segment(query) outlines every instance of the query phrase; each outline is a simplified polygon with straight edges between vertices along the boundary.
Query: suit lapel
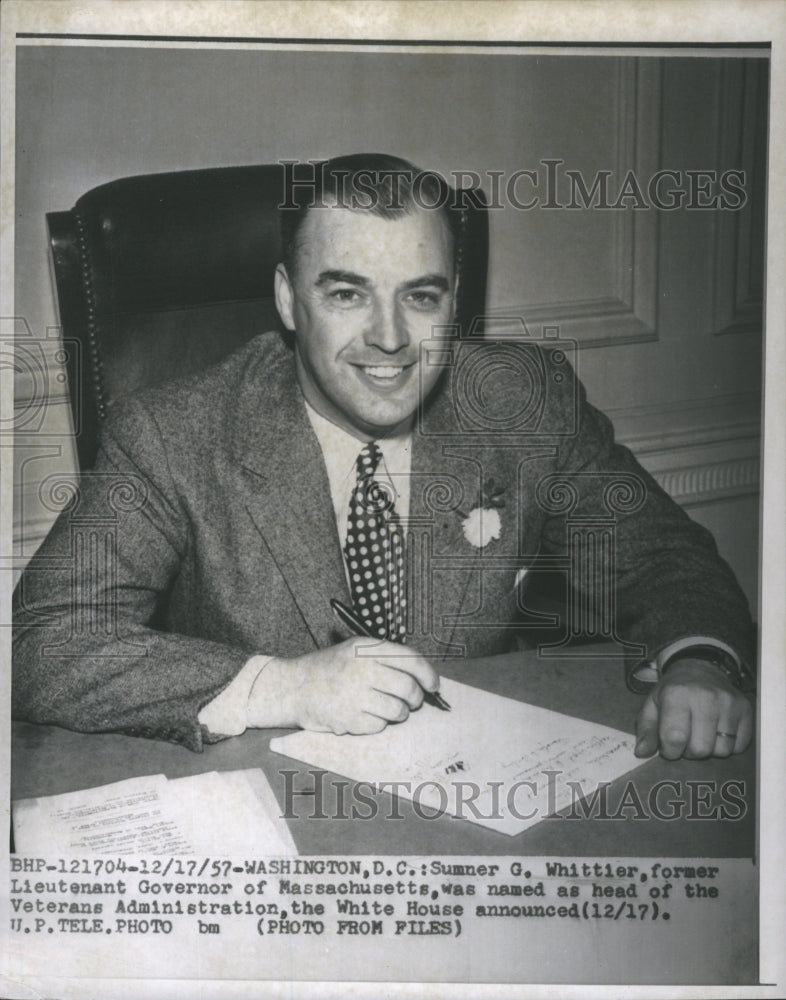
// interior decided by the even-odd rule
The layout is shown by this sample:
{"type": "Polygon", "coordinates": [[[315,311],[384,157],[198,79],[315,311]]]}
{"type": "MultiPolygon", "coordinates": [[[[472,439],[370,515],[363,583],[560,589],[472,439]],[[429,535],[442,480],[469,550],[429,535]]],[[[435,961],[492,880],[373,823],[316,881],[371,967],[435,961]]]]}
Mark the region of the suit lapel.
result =
{"type": "Polygon", "coordinates": [[[461,510],[466,514],[476,503],[482,472],[482,462],[466,449],[461,454],[449,387],[447,380],[415,428],[413,440],[412,475],[410,510],[414,539],[415,572],[409,577],[417,619],[414,623],[417,643],[427,654],[445,656],[460,655],[460,646],[455,643],[456,625],[450,621],[462,612],[468,600],[468,591],[474,567],[479,567],[480,551],[469,545],[463,535],[461,510]]]}
{"type": "Polygon", "coordinates": [[[243,467],[247,489],[242,501],[271,556],[276,563],[303,618],[304,623],[316,646],[322,647],[337,641],[337,627],[329,605],[331,596],[347,601],[349,597],[324,461],[318,442],[309,422],[295,376],[293,360],[284,347],[258,375],[253,390],[245,393],[239,402],[235,439],[237,459],[243,467]]]}
{"type": "MultiPolygon", "coordinates": [[[[522,484],[517,482],[518,464],[526,454],[519,441],[513,449],[508,442],[496,443],[490,436],[474,435],[461,426],[456,415],[450,382],[447,378],[415,430],[413,441],[411,513],[413,529],[417,534],[416,573],[410,579],[417,617],[414,641],[429,655],[456,656],[488,649],[504,633],[500,626],[513,611],[516,574],[522,552],[519,541],[522,509],[522,484]],[[504,506],[497,511],[500,518],[500,535],[483,546],[469,543],[463,532],[464,517],[480,505],[488,507],[480,493],[490,478],[502,491],[504,506]]],[[[532,456],[549,452],[538,446],[532,456]]]]}

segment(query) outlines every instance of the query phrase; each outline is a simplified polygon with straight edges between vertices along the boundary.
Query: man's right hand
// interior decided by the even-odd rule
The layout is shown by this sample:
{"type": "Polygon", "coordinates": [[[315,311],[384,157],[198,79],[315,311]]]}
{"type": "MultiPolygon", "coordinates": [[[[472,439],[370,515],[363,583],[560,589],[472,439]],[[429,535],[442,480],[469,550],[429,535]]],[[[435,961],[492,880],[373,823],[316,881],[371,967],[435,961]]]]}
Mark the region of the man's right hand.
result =
{"type": "Polygon", "coordinates": [[[357,637],[333,646],[290,659],[274,658],[264,668],[253,686],[249,700],[248,721],[250,726],[261,727],[296,725],[309,730],[339,734],[367,734],[379,732],[390,723],[402,722],[421,705],[425,691],[433,692],[439,689],[439,676],[428,662],[413,650],[395,643],[357,637]]]}

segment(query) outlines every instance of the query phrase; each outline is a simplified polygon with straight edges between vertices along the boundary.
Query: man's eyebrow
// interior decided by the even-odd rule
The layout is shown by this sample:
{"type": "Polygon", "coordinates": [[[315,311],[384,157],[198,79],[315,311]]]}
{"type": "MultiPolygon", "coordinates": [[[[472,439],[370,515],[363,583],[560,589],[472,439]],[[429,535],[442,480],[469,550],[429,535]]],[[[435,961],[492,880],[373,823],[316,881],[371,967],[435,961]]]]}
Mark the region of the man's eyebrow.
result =
{"type": "Polygon", "coordinates": [[[429,274],[416,278],[410,280],[403,283],[403,289],[408,290],[424,287],[435,287],[446,292],[450,290],[450,285],[447,279],[443,274],[429,274]]]}
{"type": "Polygon", "coordinates": [[[349,271],[329,269],[320,273],[316,282],[316,286],[318,287],[331,282],[341,282],[355,285],[361,287],[368,287],[370,283],[369,279],[356,273],[349,271]]]}

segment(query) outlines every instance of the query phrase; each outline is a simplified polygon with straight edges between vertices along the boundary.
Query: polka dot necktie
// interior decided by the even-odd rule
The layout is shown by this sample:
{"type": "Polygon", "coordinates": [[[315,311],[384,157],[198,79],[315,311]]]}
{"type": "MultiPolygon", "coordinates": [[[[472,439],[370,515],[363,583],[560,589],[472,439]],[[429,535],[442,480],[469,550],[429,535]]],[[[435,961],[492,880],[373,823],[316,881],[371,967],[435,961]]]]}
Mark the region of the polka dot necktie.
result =
{"type": "Polygon", "coordinates": [[[374,441],[365,444],[356,461],[357,481],[350,498],[345,556],[355,610],[374,635],[403,643],[406,600],[404,593],[404,558],[402,530],[394,506],[393,492],[389,485],[380,483],[373,478],[381,458],[381,451],[374,441]]]}

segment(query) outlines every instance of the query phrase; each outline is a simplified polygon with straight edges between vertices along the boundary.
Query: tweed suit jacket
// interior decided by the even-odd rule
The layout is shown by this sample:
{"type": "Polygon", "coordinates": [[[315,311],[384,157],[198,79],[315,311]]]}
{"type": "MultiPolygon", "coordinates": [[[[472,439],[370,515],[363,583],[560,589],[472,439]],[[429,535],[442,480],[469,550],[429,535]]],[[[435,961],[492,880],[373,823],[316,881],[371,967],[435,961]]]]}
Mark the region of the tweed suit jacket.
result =
{"type": "MultiPolygon", "coordinates": [[[[149,389],[117,403],[104,428],[98,462],[29,565],[15,594],[13,701],[15,717],[85,731],[119,731],[177,741],[197,751],[210,736],[197,720],[199,711],[228,685],[253,653],[296,656],[348,638],[330,612],[330,597],[350,601],[323,456],[305,411],[290,349],[276,332],[260,335],[216,367],[187,379],[149,389]]],[[[692,635],[716,637],[749,661],[749,619],[744,598],[709,534],[686,516],[614,439],[610,421],[586,403],[583,389],[564,363],[555,379],[554,361],[537,346],[456,345],[448,373],[418,414],[413,435],[408,544],[410,644],[431,658],[486,655],[510,648],[511,634],[528,616],[517,577],[545,553],[571,572],[569,536],[579,523],[613,526],[616,617],[619,634],[650,656],[672,641],[692,635]],[[477,506],[487,506],[492,491],[502,500],[500,536],[479,547],[464,537],[463,518],[477,506]],[[502,376],[510,368],[511,390],[482,401],[462,373],[495,363],[502,376]],[[523,398],[521,379],[548,389],[523,398]]],[[[571,577],[581,585],[580,558],[571,577]]]]}

